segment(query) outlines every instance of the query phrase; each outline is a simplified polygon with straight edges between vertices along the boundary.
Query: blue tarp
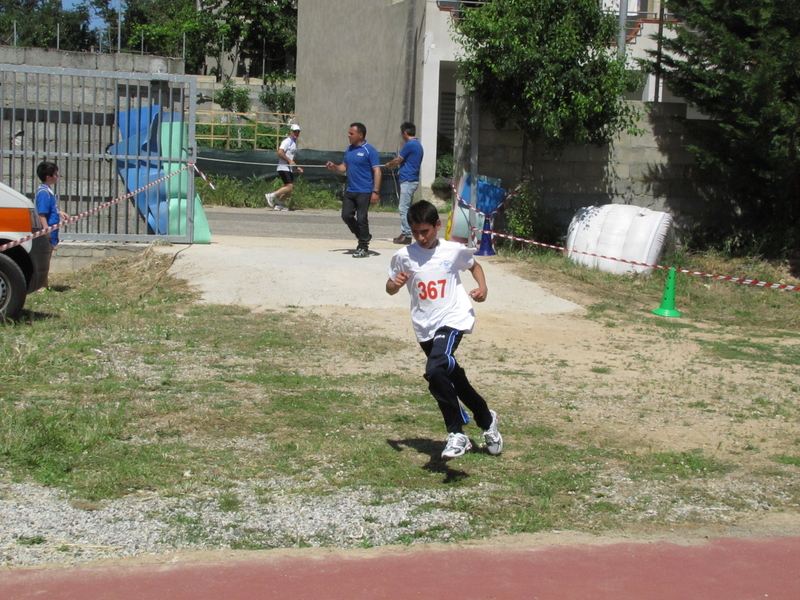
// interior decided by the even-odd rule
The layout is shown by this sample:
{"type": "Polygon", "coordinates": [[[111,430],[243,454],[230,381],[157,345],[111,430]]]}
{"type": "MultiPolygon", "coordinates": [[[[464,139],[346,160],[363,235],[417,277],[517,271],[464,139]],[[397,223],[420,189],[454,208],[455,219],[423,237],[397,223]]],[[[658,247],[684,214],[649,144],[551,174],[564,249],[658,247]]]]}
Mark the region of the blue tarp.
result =
{"type": "MultiPolygon", "coordinates": [[[[478,176],[477,210],[491,216],[494,211],[501,205],[506,194],[506,190],[500,187],[500,180],[479,175],[478,176]]],[[[467,174],[462,190],[461,196],[466,202],[471,202],[471,177],[467,174]]]]}

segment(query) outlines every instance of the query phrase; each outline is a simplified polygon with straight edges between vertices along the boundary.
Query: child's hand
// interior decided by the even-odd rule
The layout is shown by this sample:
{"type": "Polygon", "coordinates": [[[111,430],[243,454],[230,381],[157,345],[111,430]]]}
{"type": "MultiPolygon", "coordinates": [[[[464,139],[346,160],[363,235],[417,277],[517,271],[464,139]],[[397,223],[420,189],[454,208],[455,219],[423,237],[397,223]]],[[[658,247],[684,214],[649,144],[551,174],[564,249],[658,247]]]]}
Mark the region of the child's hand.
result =
{"type": "Polygon", "coordinates": [[[485,302],[488,292],[488,290],[484,287],[479,287],[469,292],[470,298],[477,302],[485,302]]]}
{"type": "Polygon", "coordinates": [[[407,283],[410,278],[410,274],[406,272],[401,272],[396,275],[395,279],[388,279],[385,288],[387,293],[391,295],[395,295],[407,283]]]}

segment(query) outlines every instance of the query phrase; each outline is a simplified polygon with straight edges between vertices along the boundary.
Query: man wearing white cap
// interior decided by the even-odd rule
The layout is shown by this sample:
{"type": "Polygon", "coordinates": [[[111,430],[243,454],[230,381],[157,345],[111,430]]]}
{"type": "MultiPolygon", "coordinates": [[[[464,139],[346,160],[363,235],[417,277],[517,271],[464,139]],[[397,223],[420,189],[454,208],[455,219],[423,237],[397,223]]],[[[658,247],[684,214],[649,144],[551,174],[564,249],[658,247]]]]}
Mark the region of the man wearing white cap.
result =
{"type": "MultiPolygon", "coordinates": [[[[266,194],[268,205],[276,210],[288,210],[284,203],[284,199],[292,193],[294,185],[294,174],[292,167],[296,165],[295,158],[297,151],[297,141],[301,129],[299,125],[295,123],[290,126],[289,136],[282,141],[277,151],[279,162],[277,167],[277,171],[284,185],[273,193],[266,194]]],[[[302,167],[296,167],[299,173],[303,172],[302,167]]]]}

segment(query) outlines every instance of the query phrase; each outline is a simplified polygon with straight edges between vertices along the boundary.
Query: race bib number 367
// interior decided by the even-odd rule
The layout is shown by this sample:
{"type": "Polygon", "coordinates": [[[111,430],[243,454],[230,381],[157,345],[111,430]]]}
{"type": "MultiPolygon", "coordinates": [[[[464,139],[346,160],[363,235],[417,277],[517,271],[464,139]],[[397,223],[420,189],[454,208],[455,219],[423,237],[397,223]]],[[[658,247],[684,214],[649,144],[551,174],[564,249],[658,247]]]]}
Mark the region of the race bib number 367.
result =
{"type": "Polygon", "coordinates": [[[446,272],[420,272],[415,278],[413,286],[416,293],[420,301],[429,304],[438,305],[447,303],[451,293],[450,284],[446,272]]]}
{"type": "Polygon", "coordinates": [[[419,299],[424,300],[429,299],[434,300],[440,297],[445,297],[446,293],[446,279],[440,279],[442,280],[430,281],[426,283],[421,281],[416,283],[419,291],[419,299]]]}

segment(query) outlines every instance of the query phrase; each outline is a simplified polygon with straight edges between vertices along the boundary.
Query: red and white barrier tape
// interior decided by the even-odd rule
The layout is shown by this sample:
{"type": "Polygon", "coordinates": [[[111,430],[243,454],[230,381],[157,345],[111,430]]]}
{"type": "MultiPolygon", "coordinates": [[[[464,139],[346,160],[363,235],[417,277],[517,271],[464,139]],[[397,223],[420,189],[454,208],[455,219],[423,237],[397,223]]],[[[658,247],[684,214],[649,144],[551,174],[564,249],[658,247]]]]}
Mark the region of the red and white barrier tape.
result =
{"type": "MultiPolygon", "coordinates": [[[[670,270],[674,267],[644,263],[575,250],[570,250],[564,247],[541,243],[505,234],[497,233],[476,227],[470,227],[474,234],[488,234],[492,236],[500,237],[561,251],[565,251],[643,267],[670,270]]],[[[718,275],[684,269],[675,268],[676,273],[682,273],[748,285],[760,287],[793,291],[800,291],[800,286],[795,286],[768,282],[752,279],[718,275]]],[[[475,212],[479,215],[489,218],[486,214],[479,211],[457,195],[457,200],[475,212]]]]}
{"type": "Polygon", "coordinates": [[[81,219],[96,213],[122,201],[128,199],[145,190],[156,185],[181,172],[190,168],[198,168],[192,163],[188,163],[185,167],[158,179],[136,190],[117,198],[104,203],[94,208],[69,218],[59,223],[37,231],[26,236],[0,246],[0,253],[6,250],[22,244],[60,228],[75,222],[81,219]]]}
{"type": "Polygon", "coordinates": [[[215,186],[213,184],[207,177],[194,163],[190,164],[198,174],[212,190],[216,190],[215,186]]]}

